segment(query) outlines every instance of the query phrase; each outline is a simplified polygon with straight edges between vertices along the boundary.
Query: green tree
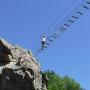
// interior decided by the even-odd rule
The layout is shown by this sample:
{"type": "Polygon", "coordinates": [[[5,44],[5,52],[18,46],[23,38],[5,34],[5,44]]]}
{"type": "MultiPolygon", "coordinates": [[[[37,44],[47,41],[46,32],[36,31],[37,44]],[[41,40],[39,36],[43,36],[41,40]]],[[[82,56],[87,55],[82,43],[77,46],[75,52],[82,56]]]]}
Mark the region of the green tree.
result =
{"type": "Polygon", "coordinates": [[[45,75],[46,73],[49,79],[48,84],[47,82],[47,86],[48,90],[85,90],[81,88],[79,83],[78,83],[73,79],[71,79],[71,78],[67,76],[63,77],[61,77],[58,75],[54,73],[56,72],[52,71],[49,70],[45,72],[45,75]]]}

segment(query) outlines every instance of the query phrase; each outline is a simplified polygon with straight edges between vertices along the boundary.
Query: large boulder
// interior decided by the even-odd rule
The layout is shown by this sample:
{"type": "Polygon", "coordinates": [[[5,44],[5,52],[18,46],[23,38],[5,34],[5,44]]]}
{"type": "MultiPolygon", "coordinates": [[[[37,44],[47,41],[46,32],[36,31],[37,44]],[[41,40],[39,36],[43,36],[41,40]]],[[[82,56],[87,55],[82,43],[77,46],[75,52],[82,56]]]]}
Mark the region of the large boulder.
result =
{"type": "Polygon", "coordinates": [[[18,46],[14,45],[12,45],[8,43],[3,39],[0,39],[0,90],[47,90],[46,86],[43,80],[45,79],[42,79],[46,77],[43,77],[43,75],[41,71],[40,64],[38,62],[31,53],[31,52],[18,46]]]}

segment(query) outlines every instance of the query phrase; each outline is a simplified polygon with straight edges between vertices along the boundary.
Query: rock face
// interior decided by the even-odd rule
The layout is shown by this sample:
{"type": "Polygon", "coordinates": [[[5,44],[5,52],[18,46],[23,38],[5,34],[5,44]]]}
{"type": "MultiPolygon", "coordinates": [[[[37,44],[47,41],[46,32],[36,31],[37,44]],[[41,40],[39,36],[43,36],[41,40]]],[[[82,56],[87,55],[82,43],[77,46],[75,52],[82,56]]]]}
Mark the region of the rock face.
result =
{"type": "Polygon", "coordinates": [[[45,84],[43,80],[45,79],[45,75],[44,78],[40,68],[40,65],[36,59],[32,56],[31,52],[30,52],[27,50],[15,45],[12,45],[8,43],[3,39],[0,39],[0,90],[47,90],[45,84]]]}

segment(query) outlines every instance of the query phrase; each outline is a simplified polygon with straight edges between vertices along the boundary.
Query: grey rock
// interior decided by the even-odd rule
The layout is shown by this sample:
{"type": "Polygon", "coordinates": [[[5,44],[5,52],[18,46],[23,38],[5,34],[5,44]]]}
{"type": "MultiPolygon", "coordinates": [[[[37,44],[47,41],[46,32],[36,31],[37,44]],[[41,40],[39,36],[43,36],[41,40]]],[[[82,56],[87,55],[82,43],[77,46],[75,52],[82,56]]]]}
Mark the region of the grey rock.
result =
{"type": "Polygon", "coordinates": [[[0,90],[47,90],[46,85],[45,86],[46,80],[44,84],[45,77],[43,77],[43,75],[41,71],[41,68],[39,63],[36,59],[31,53],[31,52],[18,46],[14,45],[12,45],[8,43],[3,39],[0,39],[0,90]]]}

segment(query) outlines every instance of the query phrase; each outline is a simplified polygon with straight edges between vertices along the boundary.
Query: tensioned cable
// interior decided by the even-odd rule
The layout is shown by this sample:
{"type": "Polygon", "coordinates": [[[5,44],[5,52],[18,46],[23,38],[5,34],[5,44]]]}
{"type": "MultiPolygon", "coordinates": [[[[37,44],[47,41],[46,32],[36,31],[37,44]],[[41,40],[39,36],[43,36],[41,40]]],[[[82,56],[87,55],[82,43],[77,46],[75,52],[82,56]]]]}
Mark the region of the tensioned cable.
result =
{"type": "MultiPolygon", "coordinates": [[[[82,4],[79,9],[77,9],[74,11],[74,14],[73,14],[68,19],[66,19],[66,21],[62,24],[62,27],[58,27],[58,29],[54,33],[53,32],[51,36],[50,35],[47,43],[49,42],[49,46],[56,38],[62,34],[63,31],[66,31],[68,27],[70,27],[77,19],[79,19],[80,16],[82,16],[85,13],[85,11],[87,11],[90,8],[89,6],[90,6],[90,0],[88,0],[87,1],[85,0],[85,1],[84,0],[82,4]],[[61,34],[59,35],[57,32],[57,31],[61,34]],[[80,11],[81,9],[82,11],[80,11]],[[67,24],[66,22],[68,22],[67,24]],[[53,41],[52,39],[54,39],[53,41]],[[51,42],[50,40],[52,40],[51,42]],[[75,15],[74,14],[75,14],[75,15]],[[69,23],[69,24],[68,24],[69,23]],[[56,35],[55,34],[56,34],[56,35]]],[[[36,55],[40,54],[42,51],[40,48],[38,50],[36,50],[36,52],[35,51],[36,55]]],[[[79,4],[80,5],[80,4],[79,4]]],[[[48,45],[48,44],[47,44],[48,45]]]]}
{"type": "MultiPolygon", "coordinates": [[[[46,35],[48,31],[49,32],[51,29],[57,22],[60,18],[61,17],[74,5],[78,0],[74,1],[76,0],[73,0],[70,4],[70,5],[66,7],[66,8],[54,21],[54,22],[48,27],[49,28],[42,32],[42,35],[46,35]]],[[[32,44],[32,49],[35,48],[35,47],[39,41],[41,36],[38,36],[40,37],[36,39],[32,44]]]]}
{"type": "MultiPolygon", "coordinates": [[[[83,13],[79,11],[75,12],[79,14],[79,16],[74,16],[73,14],[72,19],[74,19],[74,21],[70,20],[67,21],[72,23],[80,17],[83,13]]],[[[90,8],[86,5],[89,5],[90,7],[90,1],[85,2],[82,6],[82,10],[83,8],[85,12],[86,11],[90,8]]],[[[64,30],[68,28],[61,27],[59,31],[64,32],[62,31],[66,31],[64,30]]],[[[65,24],[64,25],[64,26],[68,26],[69,27],[71,25],[65,24]]],[[[39,49],[37,52],[40,53],[42,50],[39,49]]],[[[53,38],[55,39],[58,38],[54,36],[53,38]]],[[[52,42],[51,40],[50,42],[52,42]]],[[[59,35],[58,34],[58,36],[59,36],[59,35]]],[[[51,37],[50,36],[50,38],[51,38],[51,37]]]]}

